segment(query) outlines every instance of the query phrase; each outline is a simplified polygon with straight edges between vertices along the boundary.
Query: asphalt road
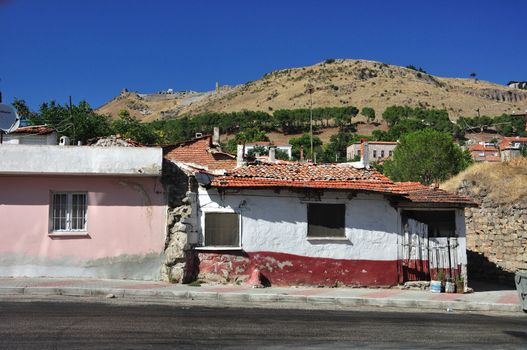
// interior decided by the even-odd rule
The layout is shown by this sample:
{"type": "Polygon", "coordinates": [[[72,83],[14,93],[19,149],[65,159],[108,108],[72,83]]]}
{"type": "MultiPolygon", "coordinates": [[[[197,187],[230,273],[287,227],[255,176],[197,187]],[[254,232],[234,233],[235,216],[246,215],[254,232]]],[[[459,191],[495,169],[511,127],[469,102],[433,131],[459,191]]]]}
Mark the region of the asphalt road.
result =
{"type": "Polygon", "coordinates": [[[527,349],[527,315],[504,315],[496,316],[469,314],[444,313],[318,310],[207,307],[194,305],[148,304],[110,302],[62,301],[33,301],[1,300],[0,305],[0,349],[159,349],[229,348],[246,349],[263,348],[267,349],[298,348],[305,349],[398,348],[403,349],[464,348],[498,348],[527,349]]]}

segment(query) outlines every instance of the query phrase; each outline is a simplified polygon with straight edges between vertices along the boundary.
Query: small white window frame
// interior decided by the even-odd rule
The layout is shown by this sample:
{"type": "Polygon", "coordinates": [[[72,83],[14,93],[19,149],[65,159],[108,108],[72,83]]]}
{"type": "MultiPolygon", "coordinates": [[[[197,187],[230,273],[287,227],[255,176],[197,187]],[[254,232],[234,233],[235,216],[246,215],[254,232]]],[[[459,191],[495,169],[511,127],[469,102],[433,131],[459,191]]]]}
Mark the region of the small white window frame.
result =
{"type": "Polygon", "coordinates": [[[201,233],[202,239],[201,246],[195,249],[202,250],[242,250],[243,243],[242,242],[242,229],[243,217],[241,212],[230,208],[212,208],[210,209],[202,210],[201,221],[202,235],[201,233]],[[205,216],[212,213],[223,213],[238,214],[239,218],[238,223],[239,225],[238,230],[239,246],[205,246],[206,237],[206,233],[205,216]]]}
{"type": "Polygon", "coordinates": [[[89,199],[88,192],[82,191],[50,191],[49,220],[48,236],[86,236],[88,233],[88,217],[89,199]],[[67,209],[66,213],[67,217],[66,222],[66,230],[54,230],[53,223],[53,215],[54,203],[53,201],[54,195],[59,195],[61,194],[65,194],[67,198],[67,209]],[[82,229],[71,229],[72,203],[72,199],[73,195],[84,195],[86,199],[85,223],[85,227],[82,229]]]}

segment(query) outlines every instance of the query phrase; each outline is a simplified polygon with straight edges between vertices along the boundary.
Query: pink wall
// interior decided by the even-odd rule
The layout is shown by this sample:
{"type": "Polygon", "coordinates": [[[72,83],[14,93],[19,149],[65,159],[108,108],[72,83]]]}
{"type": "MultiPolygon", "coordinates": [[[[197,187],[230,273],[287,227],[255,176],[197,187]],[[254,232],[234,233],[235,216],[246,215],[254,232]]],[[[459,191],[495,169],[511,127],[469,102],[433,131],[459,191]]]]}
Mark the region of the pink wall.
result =
{"type": "MultiPolygon", "coordinates": [[[[131,267],[134,257],[141,260],[147,255],[161,256],[164,248],[166,220],[165,194],[158,178],[87,176],[0,176],[0,274],[7,274],[9,265],[23,266],[29,264],[30,258],[38,258],[38,274],[49,274],[42,271],[42,265],[59,266],[75,263],[75,269],[67,272],[68,266],[63,266],[66,275],[84,275],[82,269],[87,261],[105,258],[113,258],[126,255],[131,267]],[[52,237],[48,235],[50,191],[79,191],[88,193],[88,235],[83,237],[52,237]]],[[[155,275],[160,267],[154,264],[149,268],[158,270],[150,272],[155,275]]],[[[130,271],[121,276],[117,272],[115,277],[130,277],[130,271]]],[[[15,275],[19,269],[11,269],[15,275]]],[[[24,275],[32,275],[25,271],[24,275]]]]}

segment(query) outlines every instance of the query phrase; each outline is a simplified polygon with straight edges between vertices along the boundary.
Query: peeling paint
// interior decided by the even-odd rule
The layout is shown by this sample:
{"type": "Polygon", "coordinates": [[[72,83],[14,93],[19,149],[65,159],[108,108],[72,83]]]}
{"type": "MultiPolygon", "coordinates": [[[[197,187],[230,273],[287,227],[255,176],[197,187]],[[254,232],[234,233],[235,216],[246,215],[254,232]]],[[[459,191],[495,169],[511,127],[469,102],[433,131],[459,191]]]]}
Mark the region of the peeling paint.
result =
{"type": "Polygon", "coordinates": [[[382,261],[317,258],[270,252],[260,252],[252,253],[248,252],[202,251],[198,253],[199,263],[199,278],[208,281],[227,283],[231,281],[247,279],[254,268],[258,268],[263,276],[273,285],[296,285],[329,286],[341,285],[358,286],[390,286],[398,284],[398,261],[382,261]]]}

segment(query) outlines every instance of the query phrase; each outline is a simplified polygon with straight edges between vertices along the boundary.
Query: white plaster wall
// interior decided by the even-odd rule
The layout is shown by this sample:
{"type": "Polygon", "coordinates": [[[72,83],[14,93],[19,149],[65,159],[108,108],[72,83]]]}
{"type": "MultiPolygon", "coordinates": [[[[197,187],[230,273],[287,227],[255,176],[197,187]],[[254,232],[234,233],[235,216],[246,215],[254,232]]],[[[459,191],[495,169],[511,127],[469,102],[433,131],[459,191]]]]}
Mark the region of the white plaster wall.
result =
{"type": "Polygon", "coordinates": [[[3,143],[7,144],[11,144],[40,145],[57,145],[57,132],[53,132],[45,135],[31,134],[7,134],[3,136],[3,143]]]}
{"type": "Polygon", "coordinates": [[[161,174],[162,160],[162,148],[138,147],[103,147],[69,146],[29,145],[20,145],[0,144],[0,174],[39,174],[82,175],[118,175],[157,176],[161,174]]]}
{"type": "Polygon", "coordinates": [[[464,209],[456,209],[455,217],[456,223],[455,221],[456,227],[456,235],[457,233],[459,247],[458,248],[459,255],[458,256],[461,264],[467,265],[466,244],[466,227],[464,209]]]}
{"type": "Polygon", "coordinates": [[[241,235],[242,249],[247,252],[267,251],[293,254],[312,257],[320,257],[341,259],[388,260],[398,260],[399,214],[381,195],[360,194],[350,200],[347,193],[326,192],[318,203],[346,203],[345,231],[346,239],[307,239],[307,201],[302,200],[302,194],[282,190],[280,194],[266,190],[246,190],[236,193],[228,191],[222,199],[216,189],[205,190],[200,187],[199,196],[199,221],[201,225],[199,231],[200,241],[203,242],[204,211],[231,210],[241,213],[241,235]],[[245,205],[239,205],[245,200],[245,205]]]}

